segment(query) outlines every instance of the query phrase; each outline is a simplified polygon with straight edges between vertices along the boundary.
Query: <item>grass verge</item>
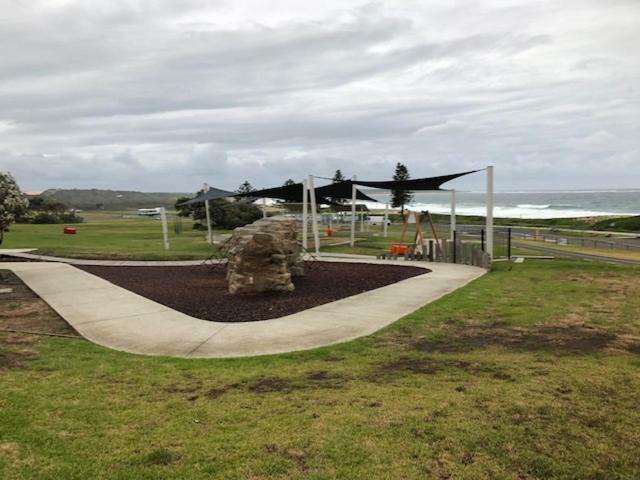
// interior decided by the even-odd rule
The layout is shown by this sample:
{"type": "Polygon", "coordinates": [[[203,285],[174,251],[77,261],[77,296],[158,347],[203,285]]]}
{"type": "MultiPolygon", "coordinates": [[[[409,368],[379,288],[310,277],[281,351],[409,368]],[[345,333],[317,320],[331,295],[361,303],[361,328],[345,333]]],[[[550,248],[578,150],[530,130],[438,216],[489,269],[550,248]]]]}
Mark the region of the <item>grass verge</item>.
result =
{"type": "MultiPolygon", "coordinates": [[[[337,346],[286,355],[224,360],[188,360],[144,357],[108,350],[84,341],[51,337],[29,347],[34,355],[16,364],[4,365],[0,377],[0,476],[5,479],[155,479],[162,478],[219,479],[370,478],[633,479],[640,477],[640,410],[636,407],[640,385],[640,268],[558,260],[551,262],[528,261],[519,265],[497,264],[491,273],[371,336],[337,346]]],[[[9,347],[2,337],[2,352],[9,347]]]]}

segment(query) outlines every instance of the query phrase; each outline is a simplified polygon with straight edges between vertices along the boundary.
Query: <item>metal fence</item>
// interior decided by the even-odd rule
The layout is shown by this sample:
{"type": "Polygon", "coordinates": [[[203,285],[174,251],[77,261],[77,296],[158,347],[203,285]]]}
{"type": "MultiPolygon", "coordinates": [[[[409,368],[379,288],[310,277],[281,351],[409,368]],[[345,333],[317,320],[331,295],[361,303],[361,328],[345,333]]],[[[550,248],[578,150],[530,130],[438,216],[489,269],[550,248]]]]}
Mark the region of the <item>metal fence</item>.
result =
{"type": "Polygon", "coordinates": [[[632,238],[626,237],[616,238],[584,237],[556,234],[545,232],[545,233],[526,231],[513,231],[513,237],[515,239],[545,243],[551,243],[556,245],[571,246],[586,248],[606,250],[615,250],[640,252],[640,238],[632,238]]]}

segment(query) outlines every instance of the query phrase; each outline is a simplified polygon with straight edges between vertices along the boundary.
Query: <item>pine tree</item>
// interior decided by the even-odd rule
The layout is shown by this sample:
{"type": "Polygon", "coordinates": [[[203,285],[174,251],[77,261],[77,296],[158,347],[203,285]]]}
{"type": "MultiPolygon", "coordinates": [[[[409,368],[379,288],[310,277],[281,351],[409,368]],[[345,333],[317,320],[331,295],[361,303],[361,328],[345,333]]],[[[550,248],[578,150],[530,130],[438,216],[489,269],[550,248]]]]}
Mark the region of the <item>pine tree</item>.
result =
{"type": "Polygon", "coordinates": [[[249,182],[245,180],[239,187],[237,191],[237,193],[242,194],[250,193],[256,190],[249,182]]]}
{"type": "MultiPolygon", "coordinates": [[[[297,181],[296,183],[293,179],[287,179],[283,184],[284,187],[289,186],[296,185],[297,181]]],[[[287,200],[283,200],[282,203],[289,204],[293,204],[297,203],[295,201],[287,200]]],[[[286,207],[293,211],[296,209],[292,205],[289,205],[286,207]]]]}
{"type": "MultiPolygon", "coordinates": [[[[342,173],[340,169],[337,169],[332,179],[332,183],[338,183],[342,182],[346,180],[342,173]]],[[[332,198],[331,199],[332,202],[338,204],[344,204],[346,200],[342,199],[332,198]]]]}
{"type": "MultiPolygon", "coordinates": [[[[406,204],[410,203],[413,199],[413,195],[410,191],[397,189],[391,191],[392,195],[392,207],[396,208],[400,207],[403,214],[404,214],[404,209],[406,204]]],[[[409,180],[410,176],[407,167],[401,163],[397,163],[394,174],[393,179],[395,181],[402,181],[409,180]]]]}

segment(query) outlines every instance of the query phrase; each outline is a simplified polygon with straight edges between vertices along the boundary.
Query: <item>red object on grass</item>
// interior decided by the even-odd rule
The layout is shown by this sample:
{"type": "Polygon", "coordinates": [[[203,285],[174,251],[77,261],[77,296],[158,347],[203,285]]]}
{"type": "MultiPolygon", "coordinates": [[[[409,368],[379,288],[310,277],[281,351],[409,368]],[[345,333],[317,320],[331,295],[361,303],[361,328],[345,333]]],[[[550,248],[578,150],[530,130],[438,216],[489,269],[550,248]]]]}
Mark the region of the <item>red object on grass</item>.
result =
{"type": "Polygon", "coordinates": [[[328,237],[332,237],[335,232],[335,230],[329,227],[329,228],[326,229],[326,233],[328,237]]]}
{"type": "Polygon", "coordinates": [[[392,244],[390,248],[390,253],[393,255],[404,255],[408,250],[408,246],[404,245],[396,244],[392,244]]]}
{"type": "Polygon", "coordinates": [[[74,235],[77,233],[76,228],[72,227],[64,227],[63,232],[65,235],[69,235],[70,234],[74,235]]]}

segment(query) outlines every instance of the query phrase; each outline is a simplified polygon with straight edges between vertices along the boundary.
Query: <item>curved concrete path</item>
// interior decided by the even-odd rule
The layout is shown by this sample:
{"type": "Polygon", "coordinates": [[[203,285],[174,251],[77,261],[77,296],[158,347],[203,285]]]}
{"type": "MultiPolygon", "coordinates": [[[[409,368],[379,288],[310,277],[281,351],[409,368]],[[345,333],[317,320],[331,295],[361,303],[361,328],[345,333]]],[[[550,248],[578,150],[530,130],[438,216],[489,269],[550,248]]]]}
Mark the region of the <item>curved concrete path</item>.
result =
{"type": "Polygon", "coordinates": [[[476,267],[449,264],[336,258],[323,258],[321,261],[379,263],[424,267],[433,271],[400,282],[283,317],[264,321],[232,323],[214,322],[197,319],[176,311],[67,264],[43,262],[2,262],[0,267],[12,270],[36,293],[88,340],[103,346],[132,353],[193,358],[217,358],[251,356],[281,353],[309,349],[347,341],[373,333],[402,317],[481,276],[486,272],[476,267]]]}

